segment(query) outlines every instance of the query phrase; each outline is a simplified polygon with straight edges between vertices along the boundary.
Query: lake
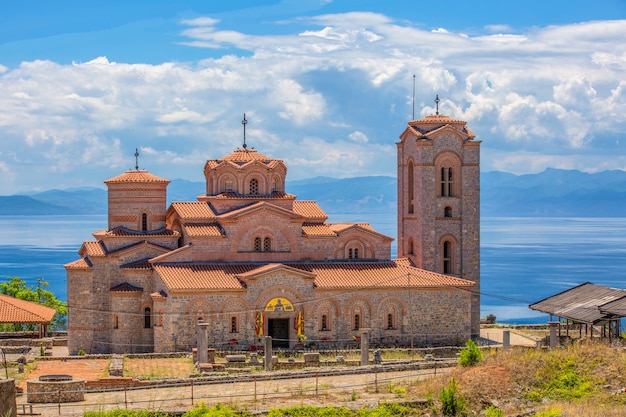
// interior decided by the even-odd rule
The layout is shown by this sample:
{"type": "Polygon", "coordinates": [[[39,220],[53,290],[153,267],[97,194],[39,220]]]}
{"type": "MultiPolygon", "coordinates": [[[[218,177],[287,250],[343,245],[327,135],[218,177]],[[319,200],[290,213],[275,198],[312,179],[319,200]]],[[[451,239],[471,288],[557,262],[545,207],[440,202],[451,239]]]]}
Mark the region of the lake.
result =
{"type": "MultiPolygon", "coordinates": [[[[528,309],[529,304],[582,283],[588,282],[626,289],[626,218],[481,218],[481,316],[495,314],[498,322],[517,323],[547,323],[548,316],[528,309]]],[[[35,285],[37,276],[51,283],[49,289],[63,300],[67,299],[65,270],[63,264],[78,259],[78,251],[83,241],[93,239],[91,233],[107,228],[107,215],[83,216],[0,216],[0,280],[14,275],[26,280],[31,285],[35,285]]],[[[366,221],[381,233],[396,237],[396,217],[364,214],[329,214],[329,221],[366,221]]],[[[392,247],[392,258],[398,254],[394,243],[392,247]]]]}

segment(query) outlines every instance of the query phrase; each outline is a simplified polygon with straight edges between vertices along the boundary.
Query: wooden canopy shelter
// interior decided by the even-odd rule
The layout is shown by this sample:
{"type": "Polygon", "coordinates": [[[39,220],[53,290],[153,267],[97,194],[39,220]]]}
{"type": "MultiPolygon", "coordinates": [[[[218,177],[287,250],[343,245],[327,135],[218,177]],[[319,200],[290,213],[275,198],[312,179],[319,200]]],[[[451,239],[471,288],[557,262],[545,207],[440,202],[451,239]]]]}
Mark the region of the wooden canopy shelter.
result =
{"type": "Polygon", "coordinates": [[[37,324],[39,328],[39,337],[45,337],[47,329],[57,310],[39,304],[19,299],[6,295],[0,293],[0,323],[10,323],[33,324],[37,324]]]}
{"type": "Polygon", "coordinates": [[[582,337],[582,324],[585,324],[585,333],[591,327],[591,334],[593,338],[593,327],[602,325],[602,335],[610,338],[619,334],[619,319],[626,316],[626,290],[598,285],[587,282],[580,285],[529,305],[530,309],[550,314],[550,321],[555,315],[559,320],[564,317],[567,321],[567,330],[569,335],[569,322],[581,324],[580,331],[582,337]]]}

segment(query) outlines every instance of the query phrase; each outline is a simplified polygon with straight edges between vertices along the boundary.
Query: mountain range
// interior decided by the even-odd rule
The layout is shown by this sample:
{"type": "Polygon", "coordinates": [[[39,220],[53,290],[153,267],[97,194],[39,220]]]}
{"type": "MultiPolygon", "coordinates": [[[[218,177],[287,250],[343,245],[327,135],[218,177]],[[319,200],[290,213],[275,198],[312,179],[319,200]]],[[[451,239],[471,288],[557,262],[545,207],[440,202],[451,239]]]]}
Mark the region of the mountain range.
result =
{"type": "MultiPolygon", "coordinates": [[[[573,170],[548,169],[541,173],[520,175],[502,172],[481,172],[481,216],[492,217],[622,217],[626,215],[626,171],[607,171],[591,174],[573,170]]],[[[287,181],[286,191],[297,196],[299,200],[316,200],[327,213],[395,213],[397,197],[396,177],[382,176],[341,178],[317,177],[303,180],[287,181]]],[[[107,214],[107,191],[103,188],[79,188],[6,196],[0,196],[0,215],[14,215],[107,214]]],[[[172,201],[194,201],[205,189],[204,183],[177,179],[172,181],[168,187],[168,204],[172,201]]]]}

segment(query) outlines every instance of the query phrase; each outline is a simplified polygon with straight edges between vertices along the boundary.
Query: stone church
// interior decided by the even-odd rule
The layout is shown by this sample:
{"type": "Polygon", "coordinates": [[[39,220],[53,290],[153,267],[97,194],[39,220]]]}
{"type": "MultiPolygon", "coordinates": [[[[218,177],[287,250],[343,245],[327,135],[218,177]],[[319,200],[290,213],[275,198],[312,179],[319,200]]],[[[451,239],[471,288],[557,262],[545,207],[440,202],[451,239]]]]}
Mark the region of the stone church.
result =
{"type": "Polygon", "coordinates": [[[271,336],[276,348],[292,348],[301,343],[338,348],[355,342],[367,328],[370,343],[413,346],[461,344],[479,332],[479,143],[464,122],[437,114],[409,122],[398,143],[398,259],[390,259],[392,238],[378,232],[367,223],[333,223],[316,201],[300,201],[285,189],[287,170],[285,163],[246,146],[244,125],[244,146],[218,159],[209,159],[203,168],[206,185],[195,201],[166,203],[168,180],[136,167],[104,182],[108,189],[108,225],[80,247],[80,259],[66,264],[68,292],[68,347],[71,355],[82,351],[92,353],[161,352],[188,350],[195,346],[198,320],[209,325],[209,346],[220,348],[230,345],[240,349],[254,349],[264,336],[271,336]]]}

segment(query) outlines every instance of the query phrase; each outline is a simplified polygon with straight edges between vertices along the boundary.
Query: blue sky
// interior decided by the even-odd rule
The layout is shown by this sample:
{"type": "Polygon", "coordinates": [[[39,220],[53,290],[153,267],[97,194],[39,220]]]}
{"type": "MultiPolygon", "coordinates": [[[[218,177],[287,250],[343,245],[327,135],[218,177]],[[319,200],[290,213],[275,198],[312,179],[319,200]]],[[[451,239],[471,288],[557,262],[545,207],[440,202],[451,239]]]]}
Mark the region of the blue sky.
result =
{"type": "Polygon", "coordinates": [[[416,75],[415,118],[432,114],[435,93],[441,98],[440,113],[465,120],[482,142],[481,166],[484,171],[500,170],[519,174],[543,171],[547,167],[596,171],[626,168],[626,0],[570,1],[360,1],[339,0],[247,1],[34,1],[4,4],[0,21],[0,195],[48,189],[93,186],[135,165],[134,150],[140,148],[140,167],[167,178],[201,181],[204,162],[227,154],[242,144],[241,119],[246,112],[248,145],[270,156],[286,160],[290,180],[321,175],[339,177],[395,174],[396,140],[412,116],[412,75],[416,75]]]}

